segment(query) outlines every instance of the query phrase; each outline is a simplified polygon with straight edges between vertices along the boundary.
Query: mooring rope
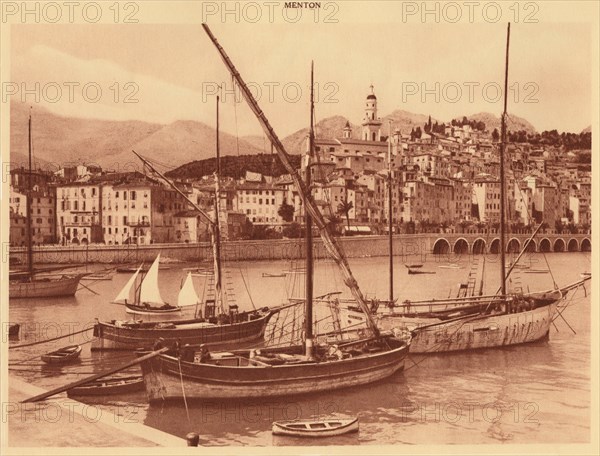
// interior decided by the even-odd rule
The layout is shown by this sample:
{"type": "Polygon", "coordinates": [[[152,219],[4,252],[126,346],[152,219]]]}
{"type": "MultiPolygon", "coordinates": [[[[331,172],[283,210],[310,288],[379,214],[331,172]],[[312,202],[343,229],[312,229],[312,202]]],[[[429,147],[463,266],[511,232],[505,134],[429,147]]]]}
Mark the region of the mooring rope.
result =
{"type": "Polygon", "coordinates": [[[12,345],[8,347],[9,349],[22,348],[41,344],[61,339],[68,337],[86,332],[93,329],[93,327],[91,327],[79,331],[60,336],[40,341],[23,344],[16,345],[12,345]]]}

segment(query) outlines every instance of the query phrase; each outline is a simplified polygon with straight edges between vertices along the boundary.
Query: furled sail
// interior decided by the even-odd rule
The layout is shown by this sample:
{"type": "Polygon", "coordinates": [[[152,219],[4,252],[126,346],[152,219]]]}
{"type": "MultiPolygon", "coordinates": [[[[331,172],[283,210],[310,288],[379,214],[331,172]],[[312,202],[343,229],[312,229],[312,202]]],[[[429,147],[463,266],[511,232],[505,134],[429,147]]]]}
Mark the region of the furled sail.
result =
{"type": "Polygon", "coordinates": [[[165,304],[161,297],[158,285],[158,274],[160,255],[159,253],[142,282],[140,292],[140,303],[156,304],[163,305],[165,304]]]}
{"type": "Polygon", "coordinates": [[[179,307],[191,306],[199,303],[199,298],[194,288],[191,271],[190,273],[189,271],[187,277],[179,293],[177,303],[179,307]]]}
{"type": "Polygon", "coordinates": [[[140,266],[135,272],[122,289],[117,296],[113,302],[124,302],[129,300],[131,289],[133,288],[136,279],[140,272],[142,266],[140,266]]]}

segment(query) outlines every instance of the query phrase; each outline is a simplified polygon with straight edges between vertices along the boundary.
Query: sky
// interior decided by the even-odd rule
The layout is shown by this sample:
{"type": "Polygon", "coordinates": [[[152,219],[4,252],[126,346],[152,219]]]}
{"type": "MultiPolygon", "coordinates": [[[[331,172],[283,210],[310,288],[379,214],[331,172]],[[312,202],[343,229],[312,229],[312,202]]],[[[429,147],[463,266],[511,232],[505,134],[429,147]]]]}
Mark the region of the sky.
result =
{"type": "MultiPolygon", "coordinates": [[[[365,99],[372,83],[378,99],[380,117],[399,109],[430,116],[441,121],[485,111],[499,115],[502,110],[501,94],[495,88],[503,86],[506,31],[506,23],[443,24],[398,23],[382,17],[380,24],[373,18],[328,24],[300,23],[264,24],[209,22],[213,32],[247,82],[260,89],[259,103],[279,135],[283,137],[307,126],[309,117],[309,91],[310,65],[313,60],[318,91],[315,108],[317,120],[334,115],[343,115],[358,124],[362,121],[365,99]]],[[[235,103],[230,91],[233,87],[229,75],[216,50],[198,22],[171,24],[37,24],[13,25],[10,34],[10,81],[30,88],[40,81],[40,104],[55,113],[67,116],[120,120],[140,120],[165,124],[179,120],[198,120],[212,126],[215,122],[215,94],[221,84],[221,129],[240,136],[263,133],[245,102],[235,103]],[[100,87],[101,99],[92,103],[100,87]]],[[[535,24],[513,23],[510,36],[509,93],[508,113],[528,119],[539,131],[550,129],[578,132],[592,124],[592,29],[587,23],[554,21],[535,24]]],[[[25,96],[22,91],[13,97],[18,100],[25,96]]]]}

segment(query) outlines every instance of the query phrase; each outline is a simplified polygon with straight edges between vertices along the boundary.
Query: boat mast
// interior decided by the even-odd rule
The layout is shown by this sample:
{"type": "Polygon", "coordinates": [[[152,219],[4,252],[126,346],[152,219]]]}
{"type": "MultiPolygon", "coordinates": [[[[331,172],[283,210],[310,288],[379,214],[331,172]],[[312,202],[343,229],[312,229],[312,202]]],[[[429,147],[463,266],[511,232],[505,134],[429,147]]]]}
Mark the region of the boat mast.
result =
{"type": "Polygon", "coordinates": [[[500,250],[501,254],[500,261],[501,287],[502,296],[506,296],[506,267],[505,263],[506,251],[506,210],[505,169],[506,126],[507,106],[508,90],[508,75],[509,53],[510,29],[510,23],[508,23],[506,45],[505,70],[504,97],[504,108],[501,121],[500,167],[500,250]]]}
{"type": "Polygon", "coordinates": [[[220,198],[220,177],[221,173],[220,164],[219,122],[219,104],[220,98],[218,95],[216,98],[216,161],[215,184],[215,201],[214,206],[215,214],[214,218],[215,222],[213,228],[214,262],[215,292],[216,304],[220,306],[222,312],[224,312],[222,293],[222,286],[221,245],[220,224],[219,220],[220,198]]]}
{"type": "Polygon", "coordinates": [[[389,246],[389,304],[393,303],[394,299],[393,272],[393,236],[392,231],[393,227],[392,212],[392,196],[393,192],[392,187],[392,172],[391,159],[392,155],[391,150],[391,121],[389,121],[388,138],[388,224],[389,246]]]}
{"type": "Polygon", "coordinates": [[[280,140],[274,131],[263,112],[237,70],[224,50],[215,38],[207,24],[203,23],[203,28],[215,46],[228,70],[240,88],[243,95],[269,139],[274,146],[283,165],[292,178],[305,208],[309,213],[319,229],[325,247],[332,258],[337,264],[345,278],[344,282],[348,287],[367,318],[367,323],[374,336],[378,337],[380,333],[375,323],[361,291],[347,261],[334,237],[329,232],[324,219],[298,172],[291,163],[289,156],[280,140]]]}
{"type": "Polygon", "coordinates": [[[32,228],[31,224],[32,212],[32,184],[31,180],[32,168],[32,117],[30,112],[28,124],[28,159],[29,169],[27,183],[26,212],[27,217],[26,220],[26,226],[27,234],[26,238],[27,244],[27,262],[28,272],[31,277],[33,274],[33,262],[32,239],[32,228]]]}
{"type": "MultiPolygon", "coordinates": [[[[305,226],[306,248],[306,266],[305,289],[305,355],[309,358],[313,358],[313,280],[314,276],[313,265],[313,245],[312,218],[308,210],[305,209],[305,226]]],[[[309,150],[306,163],[305,176],[305,181],[308,191],[311,192],[312,176],[312,161],[314,153],[314,130],[313,126],[314,122],[314,63],[311,61],[310,98],[310,115],[309,150]]]]}

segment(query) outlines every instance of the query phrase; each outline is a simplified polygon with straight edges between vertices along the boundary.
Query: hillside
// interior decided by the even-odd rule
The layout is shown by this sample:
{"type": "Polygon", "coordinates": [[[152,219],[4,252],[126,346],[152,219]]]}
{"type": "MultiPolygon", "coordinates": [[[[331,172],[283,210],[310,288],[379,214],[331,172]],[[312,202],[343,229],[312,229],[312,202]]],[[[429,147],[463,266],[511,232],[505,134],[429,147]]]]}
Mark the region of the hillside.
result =
{"type": "MultiPolygon", "coordinates": [[[[499,132],[501,128],[501,118],[491,113],[483,112],[475,114],[466,117],[470,120],[482,121],[486,126],[486,130],[491,133],[496,128],[499,132]]],[[[525,119],[509,114],[507,124],[507,131],[519,131],[523,130],[530,134],[534,134],[538,132],[533,125],[525,119]]]]}
{"type": "MultiPolygon", "coordinates": [[[[276,177],[287,173],[276,154],[260,154],[256,155],[224,156],[221,160],[221,176],[226,177],[238,178],[245,176],[247,170],[248,171],[276,177]]],[[[165,174],[172,178],[190,178],[197,179],[203,176],[212,175],[216,169],[216,158],[209,158],[211,159],[198,160],[185,164],[165,174]]],[[[292,164],[297,170],[300,166],[300,155],[290,155],[292,164]]]]}
{"type": "MultiPolygon", "coordinates": [[[[51,162],[55,168],[74,163],[95,163],[106,169],[122,169],[132,163],[137,166],[140,162],[133,158],[131,150],[135,150],[150,159],[171,167],[177,166],[195,159],[209,158],[215,153],[215,130],[207,125],[194,121],[177,121],[167,125],[156,124],[138,121],[110,121],[65,117],[54,114],[42,108],[36,107],[32,113],[34,154],[42,162],[51,162]]],[[[27,122],[30,108],[25,104],[12,102],[11,107],[11,150],[16,154],[27,154],[27,122]]],[[[221,133],[221,151],[223,155],[237,155],[237,141],[233,135],[221,133]]],[[[240,139],[239,143],[240,153],[255,154],[262,152],[262,148],[258,148],[240,139]]]]}
{"type": "MultiPolygon", "coordinates": [[[[315,136],[318,138],[324,138],[329,139],[342,137],[343,129],[348,121],[349,120],[342,116],[333,116],[319,121],[315,126],[315,136]]],[[[281,140],[288,153],[293,154],[298,154],[306,152],[306,139],[309,132],[309,127],[297,131],[281,140]]],[[[353,136],[358,138],[359,127],[351,124],[353,131],[353,136]]]]}

